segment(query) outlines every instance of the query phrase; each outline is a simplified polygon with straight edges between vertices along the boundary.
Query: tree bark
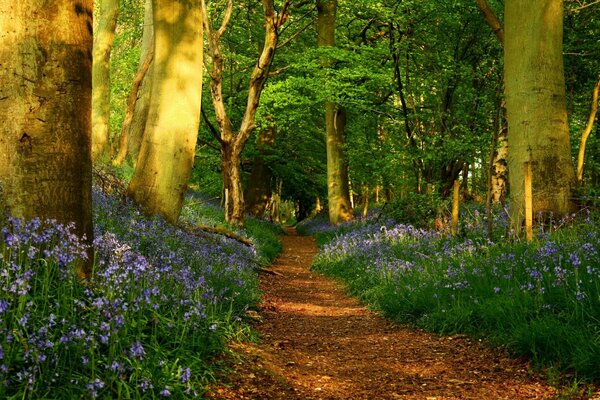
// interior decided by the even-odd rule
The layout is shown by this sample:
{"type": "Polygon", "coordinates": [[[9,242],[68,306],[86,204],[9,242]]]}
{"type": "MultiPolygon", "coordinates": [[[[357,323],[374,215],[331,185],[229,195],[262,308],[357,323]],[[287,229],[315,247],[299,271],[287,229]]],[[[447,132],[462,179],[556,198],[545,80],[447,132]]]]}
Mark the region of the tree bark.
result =
{"type": "Polygon", "coordinates": [[[109,119],[110,121],[110,94],[111,90],[110,71],[110,60],[112,48],[114,42],[115,34],[119,12],[119,0],[101,0],[98,14],[99,20],[94,32],[93,57],[92,82],[92,156],[93,160],[97,160],[105,156],[108,147],[110,134],[109,119]]]}
{"type": "MultiPolygon", "coordinates": [[[[354,219],[350,198],[348,179],[348,168],[344,149],[346,116],[342,107],[331,102],[325,103],[326,124],[327,174],[328,190],[328,205],[330,222],[335,225],[354,219]]],[[[317,43],[319,47],[335,47],[335,33],[337,6],[337,0],[317,0],[317,43]]],[[[330,60],[322,60],[325,67],[329,66],[330,60]]]]}
{"type": "Polygon", "coordinates": [[[486,22],[500,42],[503,47],[504,44],[504,29],[501,23],[487,1],[488,0],[475,0],[477,6],[484,18],[486,22]]]}
{"type": "Polygon", "coordinates": [[[155,35],[154,54],[153,89],[146,129],[133,176],[128,188],[128,193],[147,213],[162,215],[169,223],[176,223],[181,210],[194,160],[196,139],[200,116],[203,62],[202,18],[199,1],[181,0],[152,0],[155,35]]]}
{"type": "Polygon", "coordinates": [[[583,173],[584,163],[586,144],[588,138],[593,128],[594,123],[596,116],[598,105],[598,96],[600,88],[600,78],[596,84],[593,90],[591,108],[590,114],[588,120],[586,127],[583,132],[581,137],[578,155],[577,172],[577,179],[579,184],[581,185],[583,181],[583,173]]]}
{"type": "MultiPolygon", "coordinates": [[[[92,29],[93,17],[91,0],[42,2],[30,0],[16,2],[8,1],[0,2],[0,26],[6,27],[0,31],[0,105],[3,121],[0,127],[0,205],[13,216],[29,219],[35,217],[56,219],[60,223],[75,222],[76,233],[92,241],[91,184],[91,119],[92,71],[92,29]]],[[[81,277],[90,275],[92,258],[80,266],[78,273],[81,277]]]]}
{"type": "Polygon", "coordinates": [[[274,145],[274,141],[276,133],[276,127],[272,126],[263,131],[260,136],[258,142],[258,148],[259,154],[254,158],[252,170],[248,182],[246,211],[256,217],[263,217],[269,202],[272,190],[272,181],[273,175],[264,158],[269,147],[274,145]]]}
{"type": "Polygon", "coordinates": [[[571,150],[567,120],[562,44],[563,40],[563,0],[507,0],[505,4],[505,92],[508,124],[510,208],[512,226],[517,234],[521,233],[524,214],[524,162],[531,162],[533,181],[534,213],[551,213],[558,218],[573,210],[572,192],[576,183],[574,167],[571,158],[571,150]]]}

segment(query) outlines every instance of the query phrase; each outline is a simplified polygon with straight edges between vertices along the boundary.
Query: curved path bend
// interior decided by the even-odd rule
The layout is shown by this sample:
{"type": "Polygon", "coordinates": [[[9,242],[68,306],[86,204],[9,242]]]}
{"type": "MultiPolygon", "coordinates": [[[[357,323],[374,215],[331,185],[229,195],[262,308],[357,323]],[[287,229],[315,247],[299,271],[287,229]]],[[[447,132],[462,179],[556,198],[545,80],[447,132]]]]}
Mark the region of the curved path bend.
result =
{"type": "Polygon", "coordinates": [[[443,337],[407,327],[396,325],[368,310],[355,299],[346,295],[343,285],[310,270],[311,261],[318,251],[313,238],[299,236],[291,228],[283,239],[284,250],[272,267],[274,274],[263,274],[260,279],[264,295],[259,321],[255,327],[261,334],[261,344],[233,344],[235,357],[228,361],[234,369],[226,384],[213,387],[207,397],[214,399],[351,400],[402,399],[444,400],[457,399],[547,399],[556,397],[556,391],[533,373],[526,362],[510,359],[503,351],[490,349],[479,342],[463,336],[443,337]]]}

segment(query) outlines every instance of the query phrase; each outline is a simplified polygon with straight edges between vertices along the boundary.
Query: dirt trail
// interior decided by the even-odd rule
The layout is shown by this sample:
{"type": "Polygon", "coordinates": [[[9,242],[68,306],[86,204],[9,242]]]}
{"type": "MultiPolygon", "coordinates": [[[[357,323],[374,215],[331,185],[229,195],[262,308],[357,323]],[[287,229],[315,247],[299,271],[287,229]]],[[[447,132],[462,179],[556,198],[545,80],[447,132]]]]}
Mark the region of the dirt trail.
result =
{"type": "Polygon", "coordinates": [[[263,320],[255,325],[262,338],[261,345],[237,344],[234,349],[239,355],[236,360],[231,360],[235,373],[230,376],[228,384],[214,388],[208,398],[218,399],[413,399],[544,399],[553,397],[556,391],[531,373],[526,363],[510,359],[501,351],[489,349],[477,341],[462,337],[443,337],[396,325],[369,311],[356,300],[347,296],[342,285],[311,271],[310,264],[317,251],[313,238],[297,236],[292,229],[283,239],[284,251],[272,268],[278,275],[262,275],[261,284],[265,294],[261,314],[263,320]]]}

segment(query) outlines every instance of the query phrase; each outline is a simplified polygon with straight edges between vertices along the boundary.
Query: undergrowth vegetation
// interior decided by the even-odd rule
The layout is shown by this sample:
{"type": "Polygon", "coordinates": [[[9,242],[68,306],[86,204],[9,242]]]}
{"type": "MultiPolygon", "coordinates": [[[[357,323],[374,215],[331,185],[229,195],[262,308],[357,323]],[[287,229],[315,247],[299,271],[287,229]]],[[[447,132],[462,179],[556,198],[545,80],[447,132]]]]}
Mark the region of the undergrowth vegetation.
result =
{"type": "Polygon", "coordinates": [[[300,230],[315,233],[321,244],[320,253],[313,264],[313,268],[344,280],[352,292],[390,318],[444,334],[465,333],[488,340],[492,345],[504,346],[515,355],[530,357],[538,367],[549,367],[574,374],[577,378],[600,382],[600,216],[587,213],[573,217],[573,221],[559,221],[539,229],[533,243],[506,238],[506,216],[497,212],[494,225],[498,229],[490,235],[484,217],[475,207],[465,210],[460,233],[456,236],[372,217],[335,228],[318,219],[306,222],[300,230]]]}
{"type": "MultiPolygon", "coordinates": [[[[255,306],[259,297],[256,268],[276,255],[281,247],[276,236],[280,228],[263,221],[249,221],[246,232],[237,232],[251,238],[257,247],[250,247],[230,238],[201,231],[192,232],[171,226],[158,217],[147,217],[125,199],[109,195],[97,189],[94,193],[95,253],[94,274],[88,282],[80,282],[74,274],[76,263],[87,255],[84,243],[72,233],[73,227],[59,225],[52,221],[8,219],[0,234],[0,398],[104,398],[193,398],[203,393],[215,367],[212,357],[222,351],[227,340],[246,334],[249,329],[243,320],[246,310],[255,306]]],[[[218,207],[198,196],[190,196],[182,218],[188,224],[217,225],[222,221],[218,207]]]]}

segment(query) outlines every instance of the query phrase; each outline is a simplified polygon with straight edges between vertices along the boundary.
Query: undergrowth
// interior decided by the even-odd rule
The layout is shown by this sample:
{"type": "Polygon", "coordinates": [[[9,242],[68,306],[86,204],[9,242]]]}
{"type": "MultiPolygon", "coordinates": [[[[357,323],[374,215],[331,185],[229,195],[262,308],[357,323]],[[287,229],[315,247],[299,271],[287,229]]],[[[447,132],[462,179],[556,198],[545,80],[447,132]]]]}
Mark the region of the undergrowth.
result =
{"type": "Polygon", "coordinates": [[[307,223],[307,230],[321,234],[325,231],[330,240],[322,246],[312,268],[344,280],[349,286],[350,291],[392,319],[444,334],[466,333],[489,341],[492,345],[503,346],[515,355],[530,357],[538,367],[547,367],[586,381],[600,382],[600,227],[598,215],[577,216],[576,221],[562,221],[539,229],[536,239],[531,243],[506,239],[506,216],[498,216],[495,225],[501,229],[489,235],[481,213],[473,208],[466,213],[460,233],[456,237],[407,225],[376,221],[361,221],[348,224],[337,230],[318,222],[307,223]]]}
{"type": "MultiPolygon", "coordinates": [[[[257,266],[273,258],[280,248],[276,235],[281,229],[264,221],[249,221],[247,231],[237,233],[250,237],[256,245],[251,247],[221,235],[199,232],[192,233],[172,226],[157,217],[147,217],[129,202],[96,189],[94,193],[95,254],[94,273],[89,282],[82,283],[75,276],[74,267],[86,254],[85,244],[72,233],[72,226],[63,226],[51,221],[8,219],[0,234],[0,398],[12,399],[37,398],[100,398],[104,399],[191,398],[201,396],[216,367],[212,358],[223,351],[226,341],[249,330],[244,322],[246,310],[256,306],[259,296],[256,272],[257,266]]],[[[197,202],[197,196],[191,196],[182,217],[187,223],[222,224],[218,209],[214,204],[197,202]]]]}

